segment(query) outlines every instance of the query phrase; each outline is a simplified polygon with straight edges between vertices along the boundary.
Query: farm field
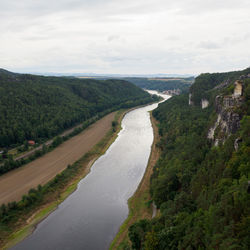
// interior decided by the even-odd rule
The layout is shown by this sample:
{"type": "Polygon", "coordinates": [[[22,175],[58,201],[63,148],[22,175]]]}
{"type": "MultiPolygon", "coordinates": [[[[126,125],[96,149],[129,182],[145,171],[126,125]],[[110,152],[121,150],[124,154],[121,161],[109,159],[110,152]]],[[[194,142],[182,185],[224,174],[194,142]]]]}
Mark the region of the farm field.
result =
{"type": "Polygon", "coordinates": [[[111,127],[111,124],[114,119],[115,112],[113,112],[101,119],[78,135],[68,140],[53,150],[53,151],[22,167],[14,170],[0,177],[0,204],[16,201],[20,200],[24,194],[25,194],[32,188],[36,188],[39,184],[43,185],[54,177],[68,166],[68,164],[72,164],[85,154],[104,137],[111,127]]]}

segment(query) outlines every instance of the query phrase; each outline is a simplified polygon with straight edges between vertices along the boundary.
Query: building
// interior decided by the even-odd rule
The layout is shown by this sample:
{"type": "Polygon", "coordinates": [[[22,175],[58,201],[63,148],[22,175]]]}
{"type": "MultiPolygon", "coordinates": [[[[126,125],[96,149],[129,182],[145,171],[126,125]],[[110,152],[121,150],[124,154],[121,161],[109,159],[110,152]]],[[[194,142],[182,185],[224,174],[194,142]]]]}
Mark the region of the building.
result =
{"type": "Polygon", "coordinates": [[[28,143],[30,145],[35,145],[35,141],[31,140],[29,140],[28,143]]]}

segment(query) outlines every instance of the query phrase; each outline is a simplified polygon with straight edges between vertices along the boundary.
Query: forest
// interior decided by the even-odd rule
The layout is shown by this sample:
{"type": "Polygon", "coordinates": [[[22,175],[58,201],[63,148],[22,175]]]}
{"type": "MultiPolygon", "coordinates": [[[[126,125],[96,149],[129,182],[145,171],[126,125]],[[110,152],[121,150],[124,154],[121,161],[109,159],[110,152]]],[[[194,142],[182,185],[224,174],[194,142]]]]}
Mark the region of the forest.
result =
{"type": "Polygon", "coordinates": [[[99,80],[81,79],[65,77],[49,77],[24,74],[17,74],[1,69],[0,72],[0,149],[8,148],[20,145],[29,140],[33,140],[36,142],[40,142],[57,135],[66,129],[70,128],[79,123],[91,118],[98,116],[98,114],[110,112],[122,108],[128,108],[134,106],[151,102],[158,98],[152,97],[147,93],[138,87],[124,80],[99,80]]]}
{"type": "Polygon", "coordinates": [[[134,78],[130,77],[124,79],[134,84],[139,87],[146,89],[153,90],[161,91],[179,89],[182,91],[180,92],[187,92],[192,83],[193,83],[194,79],[193,77],[185,78],[165,78],[161,79],[153,78],[155,79],[143,78],[134,78]]]}
{"type": "MultiPolygon", "coordinates": [[[[151,178],[150,190],[152,199],[160,210],[160,215],[150,220],[141,220],[133,224],[129,229],[129,233],[132,249],[164,250],[169,249],[249,249],[250,245],[249,231],[250,227],[250,123],[250,78],[244,80],[243,106],[241,110],[242,116],[239,130],[217,146],[207,139],[207,134],[216,117],[214,102],[206,109],[201,108],[199,99],[204,92],[212,89],[223,82],[227,82],[226,87],[220,90],[220,94],[232,94],[233,83],[240,75],[248,74],[250,68],[244,71],[221,74],[208,74],[199,76],[191,88],[192,93],[197,101],[197,105],[188,105],[188,94],[173,97],[153,111],[153,115],[159,122],[159,132],[161,139],[158,145],[162,151],[161,156],[154,168],[154,172],[151,178]],[[237,137],[242,140],[237,151],[233,145],[237,137]]],[[[211,92],[211,97],[216,94],[211,92]]]]}
{"type": "Polygon", "coordinates": [[[231,88],[233,87],[232,83],[242,75],[245,75],[250,74],[250,68],[241,71],[236,71],[221,73],[204,73],[196,77],[195,81],[190,88],[190,93],[192,93],[192,100],[195,105],[199,105],[202,98],[211,99],[209,100],[213,102],[215,95],[219,94],[218,90],[222,89],[224,95],[229,93],[227,91],[230,89],[225,87],[231,86],[231,88]]]}

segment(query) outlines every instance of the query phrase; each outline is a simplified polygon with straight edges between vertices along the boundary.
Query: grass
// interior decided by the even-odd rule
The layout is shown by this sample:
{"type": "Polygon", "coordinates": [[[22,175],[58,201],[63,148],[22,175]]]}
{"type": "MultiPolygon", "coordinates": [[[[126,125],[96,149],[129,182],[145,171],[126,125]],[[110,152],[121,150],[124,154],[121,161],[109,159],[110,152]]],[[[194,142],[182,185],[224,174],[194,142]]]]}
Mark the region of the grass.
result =
{"type": "Polygon", "coordinates": [[[124,222],[119,229],[119,231],[114,239],[111,244],[109,250],[116,249],[122,249],[127,245],[129,241],[128,234],[128,230],[131,225],[135,222],[143,218],[151,218],[152,212],[151,208],[148,205],[148,199],[150,199],[150,195],[148,191],[146,190],[142,190],[139,195],[135,195],[129,199],[128,204],[129,210],[129,214],[127,218],[124,222]]]}
{"type": "Polygon", "coordinates": [[[8,239],[8,243],[5,245],[3,249],[7,249],[13,246],[24,239],[26,237],[32,233],[36,225],[42,220],[50,213],[56,209],[57,207],[57,203],[53,203],[43,209],[40,210],[39,213],[35,214],[34,218],[33,218],[32,222],[19,230],[10,235],[8,239]]]}

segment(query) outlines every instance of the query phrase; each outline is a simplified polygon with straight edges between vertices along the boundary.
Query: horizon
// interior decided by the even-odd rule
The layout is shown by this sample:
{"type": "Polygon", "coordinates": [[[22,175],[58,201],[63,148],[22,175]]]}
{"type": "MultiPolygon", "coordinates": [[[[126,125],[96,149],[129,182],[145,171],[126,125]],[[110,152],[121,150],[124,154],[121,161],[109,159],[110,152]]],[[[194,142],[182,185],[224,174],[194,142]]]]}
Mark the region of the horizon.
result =
{"type": "Polygon", "coordinates": [[[13,73],[24,74],[42,75],[45,76],[69,76],[82,77],[80,76],[87,77],[108,77],[106,76],[113,77],[118,77],[122,78],[129,77],[136,77],[140,78],[147,77],[151,77],[155,78],[160,77],[164,78],[173,77],[173,78],[180,77],[184,78],[195,77],[199,76],[200,74],[207,73],[213,74],[214,73],[225,73],[229,72],[240,71],[245,69],[250,68],[250,66],[247,67],[238,69],[234,69],[226,71],[219,71],[211,72],[205,71],[198,74],[193,74],[185,73],[181,74],[175,73],[168,72],[170,73],[140,73],[142,74],[136,73],[106,73],[86,72],[74,72],[65,71],[67,72],[39,71],[32,71],[16,70],[12,70],[0,67],[0,71],[2,69],[13,73]]]}

